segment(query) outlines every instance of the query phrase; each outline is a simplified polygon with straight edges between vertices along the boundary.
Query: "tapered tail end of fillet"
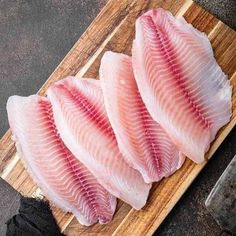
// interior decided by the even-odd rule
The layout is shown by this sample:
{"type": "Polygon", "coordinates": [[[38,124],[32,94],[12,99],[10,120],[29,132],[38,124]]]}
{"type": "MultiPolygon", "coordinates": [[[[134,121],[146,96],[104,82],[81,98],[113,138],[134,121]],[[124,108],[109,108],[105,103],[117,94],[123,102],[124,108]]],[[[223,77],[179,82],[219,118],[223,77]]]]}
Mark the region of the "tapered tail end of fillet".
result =
{"type": "Polygon", "coordinates": [[[186,159],[186,157],[183,153],[179,152],[179,160],[176,166],[176,170],[180,169],[184,163],[186,159]]]}
{"type": "Polygon", "coordinates": [[[85,217],[80,214],[76,212],[72,212],[73,214],[81,225],[88,226],[94,225],[94,224],[98,222],[98,220],[96,219],[91,220],[93,221],[88,221],[85,217]]]}
{"type": "Polygon", "coordinates": [[[117,198],[112,195],[110,195],[108,206],[109,204],[110,208],[109,206],[110,212],[109,211],[110,215],[105,216],[103,215],[99,215],[98,218],[98,222],[101,224],[107,224],[112,221],[114,214],[116,210],[117,202],[117,198]]]}
{"type": "Polygon", "coordinates": [[[167,177],[173,174],[178,170],[181,168],[184,163],[186,159],[186,157],[183,153],[179,152],[178,151],[178,156],[175,163],[173,163],[175,164],[171,166],[171,170],[169,175],[167,176],[165,177],[167,177]]]}
{"type": "Polygon", "coordinates": [[[136,194],[135,197],[137,199],[141,199],[141,200],[134,202],[131,204],[130,205],[136,210],[140,210],[145,207],[146,204],[148,200],[150,190],[152,186],[152,184],[145,184],[145,190],[143,190],[142,196],[139,196],[139,194],[136,194]]]}

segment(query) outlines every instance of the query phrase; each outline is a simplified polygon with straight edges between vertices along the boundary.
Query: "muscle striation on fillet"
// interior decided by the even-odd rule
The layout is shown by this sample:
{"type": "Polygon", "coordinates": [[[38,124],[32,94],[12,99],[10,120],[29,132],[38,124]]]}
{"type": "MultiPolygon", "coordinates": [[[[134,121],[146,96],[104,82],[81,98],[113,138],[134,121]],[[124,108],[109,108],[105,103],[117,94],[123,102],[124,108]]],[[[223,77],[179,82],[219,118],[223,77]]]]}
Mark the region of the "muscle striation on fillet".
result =
{"type": "Polygon", "coordinates": [[[131,58],[127,55],[110,52],[106,52],[102,59],[100,69],[100,77],[105,103],[107,113],[113,129],[115,133],[119,147],[122,153],[131,166],[140,172],[147,183],[158,181],[164,177],[168,176],[181,167],[184,159],[165,132],[157,122],[153,120],[146,108],[142,100],[133,75],[131,58]]]}
{"type": "Polygon", "coordinates": [[[134,72],[136,81],[143,100],[152,117],[160,124],[181,152],[197,163],[204,161],[204,156],[219,129],[228,122],[231,116],[231,100],[232,88],[227,78],[215,60],[210,43],[206,35],[194,29],[191,25],[187,24],[183,18],[177,19],[168,12],[162,9],[156,9],[146,13],[139,18],[136,23],[136,35],[133,44],[132,55],[134,72]]]}
{"type": "Polygon", "coordinates": [[[69,149],[94,175],[97,179],[110,193],[128,203],[138,210],[145,205],[151,185],[145,184],[140,173],[129,166],[120,152],[117,143],[115,136],[107,116],[105,110],[101,87],[99,81],[92,79],[81,79],[77,80],[72,77],[69,77],[56,83],[49,88],[47,94],[52,104],[56,124],[61,137],[64,142],[69,149]]]}
{"type": "Polygon", "coordinates": [[[63,143],[59,135],[54,122],[51,105],[47,98],[43,98],[36,95],[28,97],[13,96],[9,98],[7,105],[8,115],[11,129],[15,137],[17,149],[32,177],[48,198],[59,207],[74,214],[81,224],[88,225],[94,224],[98,221],[103,224],[111,221],[116,205],[116,199],[100,185],[91,173],[82,163],[78,161],[63,143]]]}

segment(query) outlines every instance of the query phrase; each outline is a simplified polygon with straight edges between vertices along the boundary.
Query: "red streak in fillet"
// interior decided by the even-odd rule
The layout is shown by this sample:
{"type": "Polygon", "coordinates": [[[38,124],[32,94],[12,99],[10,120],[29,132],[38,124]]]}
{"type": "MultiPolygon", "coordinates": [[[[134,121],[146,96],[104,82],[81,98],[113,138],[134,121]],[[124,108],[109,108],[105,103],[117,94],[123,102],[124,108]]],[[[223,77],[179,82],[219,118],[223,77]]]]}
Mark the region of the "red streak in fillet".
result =
{"type": "Polygon", "coordinates": [[[198,104],[194,101],[194,97],[192,97],[190,92],[186,87],[185,82],[187,79],[182,70],[179,64],[178,58],[177,58],[174,47],[171,44],[171,42],[164,32],[156,26],[151,16],[146,16],[147,23],[152,29],[156,34],[156,41],[159,49],[163,59],[166,63],[167,64],[175,84],[180,90],[188,102],[189,103],[187,103],[190,109],[195,115],[201,126],[208,129],[212,126],[212,121],[207,118],[206,117],[202,106],[198,104]]]}
{"type": "Polygon", "coordinates": [[[77,89],[75,88],[71,88],[67,87],[63,84],[59,84],[58,87],[62,87],[62,88],[76,105],[80,111],[82,111],[89,121],[93,123],[102,133],[110,138],[115,139],[115,136],[112,128],[109,122],[107,117],[103,114],[101,110],[96,107],[84,94],[77,89]]]}
{"type": "Polygon", "coordinates": [[[138,113],[142,122],[143,129],[145,130],[145,136],[146,144],[148,145],[148,149],[151,155],[152,159],[155,163],[155,165],[154,165],[156,169],[158,174],[160,175],[162,166],[162,164],[160,161],[159,157],[161,156],[160,153],[161,152],[158,146],[157,141],[155,136],[154,138],[152,132],[149,128],[146,123],[147,121],[146,117],[148,117],[150,116],[140,96],[140,94],[137,94],[139,102],[138,103],[138,113]]]}
{"type": "MultiPolygon", "coordinates": [[[[53,115],[52,108],[50,103],[46,101],[39,101],[40,107],[40,111],[42,112],[42,116],[47,118],[47,125],[50,131],[54,133],[54,138],[57,144],[60,148],[60,152],[64,154],[62,155],[58,155],[58,159],[59,157],[63,162],[66,168],[67,167],[68,167],[71,174],[72,177],[73,175],[73,180],[70,180],[75,183],[75,187],[77,188],[81,188],[84,190],[79,192],[81,195],[82,193],[85,198],[89,199],[89,203],[91,208],[94,215],[99,218],[100,214],[98,213],[99,209],[99,205],[97,202],[93,193],[94,190],[90,187],[86,180],[88,178],[85,174],[87,173],[83,171],[87,168],[81,165],[83,164],[78,162],[78,161],[66,147],[60,138],[55,125],[53,115]]],[[[78,204],[76,203],[78,202],[74,201],[74,204],[78,204]]],[[[105,217],[103,220],[106,221],[105,217]]],[[[72,199],[74,200],[78,200],[76,199],[72,199]]],[[[109,203],[109,201],[106,202],[109,203]]]]}

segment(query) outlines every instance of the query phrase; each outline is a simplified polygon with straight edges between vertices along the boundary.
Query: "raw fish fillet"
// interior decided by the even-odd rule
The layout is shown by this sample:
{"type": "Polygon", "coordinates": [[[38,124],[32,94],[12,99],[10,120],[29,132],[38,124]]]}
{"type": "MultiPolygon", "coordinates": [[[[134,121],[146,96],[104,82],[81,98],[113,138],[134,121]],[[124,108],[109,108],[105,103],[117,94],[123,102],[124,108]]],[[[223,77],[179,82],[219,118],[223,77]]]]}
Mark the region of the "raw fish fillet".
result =
{"type": "Polygon", "coordinates": [[[120,150],[128,162],[141,173],[146,183],[158,181],[162,178],[168,176],[182,166],[184,159],[165,132],[157,122],[153,120],[146,108],[142,100],[135,81],[132,68],[132,62],[130,57],[125,55],[111,52],[106,52],[103,57],[100,68],[100,77],[105,103],[106,110],[113,129],[115,133],[120,150]]]}
{"type": "Polygon", "coordinates": [[[60,138],[54,123],[51,105],[47,99],[36,95],[28,97],[13,96],[8,99],[7,106],[8,115],[10,126],[14,136],[18,153],[19,153],[32,177],[49,199],[55,204],[66,211],[72,212],[77,218],[80,223],[87,226],[95,223],[98,221],[103,224],[111,220],[115,210],[116,204],[116,198],[109,193],[99,184],[95,178],[82,163],[78,161],[66,147],[60,138]]]}
{"type": "Polygon", "coordinates": [[[218,130],[230,120],[231,114],[231,99],[232,89],[226,75],[221,70],[214,57],[210,42],[204,33],[200,32],[187,23],[183,18],[177,19],[169,12],[162,9],[156,9],[146,13],[139,18],[136,23],[136,34],[132,49],[134,73],[141,96],[147,108],[154,119],[161,125],[178,148],[183,153],[195,162],[200,163],[204,161],[204,154],[209,148],[211,141],[213,141],[218,130]]]}
{"type": "Polygon", "coordinates": [[[151,185],[145,184],[140,173],[129,166],[124,159],[118,148],[114,133],[112,129],[106,114],[100,82],[93,79],[77,79],[70,77],[56,83],[50,87],[47,93],[52,105],[55,116],[55,122],[62,139],[66,145],[71,151],[94,175],[98,180],[110,193],[128,203],[138,210],[145,205],[151,185]]]}

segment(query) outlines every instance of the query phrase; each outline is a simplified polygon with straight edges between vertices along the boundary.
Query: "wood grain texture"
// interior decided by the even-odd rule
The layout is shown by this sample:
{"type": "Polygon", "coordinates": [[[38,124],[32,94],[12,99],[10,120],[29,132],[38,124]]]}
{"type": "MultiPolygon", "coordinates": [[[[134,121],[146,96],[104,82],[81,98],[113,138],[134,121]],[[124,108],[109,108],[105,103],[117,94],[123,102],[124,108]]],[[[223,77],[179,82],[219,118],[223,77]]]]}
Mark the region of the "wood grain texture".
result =
{"type": "MultiPolygon", "coordinates": [[[[132,41],[134,37],[134,24],[137,17],[141,14],[149,9],[160,7],[170,10],[174,14],[180,16],[184,16],[187,21],[192,24],[198,29],[205,32],[208,36],[211,42],[218,62],[226,74],[228,74],[233,88],[233,114],[230,122],[224,127],[219,132],[209,151],[205,156],[209,159],[217,149],[234,126],[236,122],[236,61],[235,57],[236,51],[236,33],[228,27],[190,0],[180,0],[176,1],[168,0],[155,0],[151,1],[141,0],[110,0],[97,17],[63,60],[39,91],[39,95],[44,95],[50,84],[69,75],[72,75],[98,78],[98,71],[101,57],[105,51],[110,50],[118,52],[122,52],[130,55],[132,41]]],[[[140,211],[133,210],[131,207],[121,201],[118,202],[118,206],[113,221],[107,225],[95,225],[91,227],[87,227],[81,226],[71,214],[63,212],[54,206],[52,208],[54,214],[62,230],[68,235],[151,235],[161,223],[192,182],[207,163],[197,165],[188,159],[181,169],[170,177],[163,180],[159,183],[154,184],[149,197],[148,204],[140,211]]],[[[9,130],[0,141],[0,175],[16,189],[26,196],[37,196],[42,193],[33,182],[24,167],[15,151],[14,143],[11,140],[11,133],[9,130]]]]}

